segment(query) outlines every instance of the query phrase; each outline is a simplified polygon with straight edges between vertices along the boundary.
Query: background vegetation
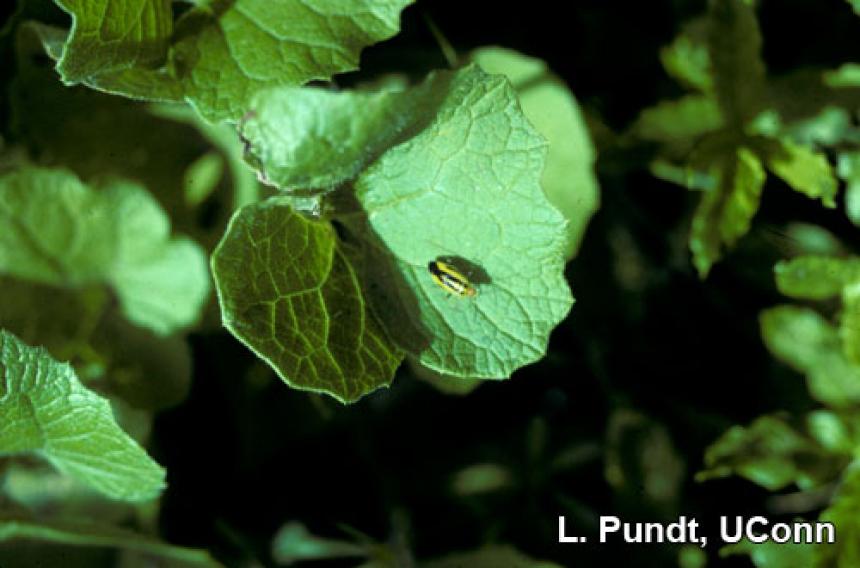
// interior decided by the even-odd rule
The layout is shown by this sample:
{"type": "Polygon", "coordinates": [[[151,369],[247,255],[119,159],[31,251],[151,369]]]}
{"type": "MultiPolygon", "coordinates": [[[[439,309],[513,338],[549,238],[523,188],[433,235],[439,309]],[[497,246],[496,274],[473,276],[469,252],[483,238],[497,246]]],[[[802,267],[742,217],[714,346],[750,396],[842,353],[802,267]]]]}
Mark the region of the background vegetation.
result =
{"type": "MultiPolygon", "coordinates": [[[[105,73],[107,63],[89,51],[58,65],[71,19],[53,3],[21,0],[1,33],[3,104],[0,110],[0,566],[268,566],[321,557],[314,566],[856,566],[860,562],[860,482],[852,465],[860,439],[860,18],[846,0],[548,2],[508,8],[497,3],[421,2],[403,9],[398,30],[381,31],[363,44],[359,71],[336,75],[324,91],[341,97],[320,116],[357,132],[349,162],[321,153],[280,108],[304,97],[309,79],[290,79],[285,96],[255,97],[251,116],[241,96],[210,97],[205,67],[206,17],[189,18],[172,37],[170,68],[146,49],[118,55],[135,61],[105,73]],[[565,240],[565,277],[577,302],[552,333],[545,356],[525,366],[522,353],[511,371],[428,357],[427,345],[389,338],[416,322],[435,332],[433,309],[391,308],[392,287],[372,288],[381,265],[396,270],[398,264],[374,264],[374,253],[432,255],[364,223],[356,211],[373,212],[373,163],[389,160],[406,132],[417,140],[448,110],[461,104],[447,78],[397,99],[405,84],[419,85],[428,72],[478,62],[489,73],[506,71],[528,118],[548,138],[557,169],[539,179],[551,203],[563,212],[571,230],[534,237],[537,245],[565,240]],[[338,286],[335,298],[366,298],[385,354],[379,371],[337,388],[277,361],[246,330],[247,267],[208,262],[238,207],[277,204],[310,216],[278,217],[310,233],[334,220],[320,250],[341,250],[357,276],[357,293],[338,286]],[[712,543],[706,548],[557,544],[557,515],[566,515],[569,534],[595,535],[599,514],[615,514],[631,521],[698,517],[712,543]],[[719,549],[717,516],[763,514],[774,520],[826,518],[837,523],[839,545],[719,549]],[[282,153],[278,136],[292,128],[310,145],[282,153]],[[494,44],[544,60],[553,76],[539,62],[478,50],[494,44]],[[566,116],[541,124],[529,101],[566,116]],[[538,74],[516,78],[517,65],[537,65],[538,74]],[[105,454],[124,467],[104,476],[105,454]],[[250,166],[267,173],[269,185],[259,184],[250,166]]],[[[403,226],[417,234],[443,234],[444,254],[479,251],[491,242],[452,214],[435,213],[403,226]]],[[[475,276],[482,301],[508,282],[497,269],[475,276]]],[[[417,290],[427,282],[383,274],[396,290],[417,290]]],[[[485,89],[494,79],[474,69],[464,81],[485,89]]],[[[549,246],[548,264],[561,271],[561,247],[549,246]]],[[[471,299],[448,299],[442,310],[467,310],[471,299]]],[[[547,322],[563,317],[561,306],[539,313],[547,322]]],[[[56,3],[81,17],[87,12],[71,0],[56,3]]],[[[522,297],[531,278],[509,276],[522,297]]],[[[566,294],[562,281],[546,285],[561,298],[566,294]]],[[[287,260],[272,261],[272,273],[286,272],[287,260]]],[[[173,13],[194,13],[190,5],[175,3],[173,13]]],[[[240,245],[226,260],[250,256],[240,245]]],[[[480,163],[461,174],[481,176],[480,163]]]]}

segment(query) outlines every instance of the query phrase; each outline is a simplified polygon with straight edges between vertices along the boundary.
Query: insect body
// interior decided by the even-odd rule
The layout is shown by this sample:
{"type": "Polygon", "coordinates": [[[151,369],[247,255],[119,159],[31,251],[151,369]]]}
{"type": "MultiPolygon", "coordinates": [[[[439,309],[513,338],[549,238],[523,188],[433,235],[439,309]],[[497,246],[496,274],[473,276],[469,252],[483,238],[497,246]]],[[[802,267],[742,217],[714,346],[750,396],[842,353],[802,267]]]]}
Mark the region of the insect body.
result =
{"type": "Polygon", "coordinates": [[[432,278],[435,283],[447,292],[458,297],[473,297],[477,295],[477,290],[469,281],[467,277],[462,274],[455,268],[448,264],[438,260],[435,260],[428,263],[428,269],[432,278]]]}

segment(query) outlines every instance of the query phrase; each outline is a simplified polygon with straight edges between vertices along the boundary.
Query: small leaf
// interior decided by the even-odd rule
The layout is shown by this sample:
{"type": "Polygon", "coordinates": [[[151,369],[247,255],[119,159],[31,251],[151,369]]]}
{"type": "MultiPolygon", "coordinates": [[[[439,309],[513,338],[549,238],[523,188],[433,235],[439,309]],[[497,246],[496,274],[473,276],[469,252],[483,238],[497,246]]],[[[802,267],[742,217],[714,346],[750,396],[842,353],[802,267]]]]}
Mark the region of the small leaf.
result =
{"type": "Polygon", "coordinates": [[[74,21],[56,68],[66,84],[78,83],[93,75],[120,71],[137,66],[148,68],[158,67],[166,61],[169,38],[173,32],[173,16],[170,0],[55,0],[56,4],[71,15],[74,21]]]}
{"type": "Polygon", "coordinates": [[[695,170],[689,167],[678,166],[667,161],[659,159],[650,164],[649,169],[654,176],[665,181],[679,185],[691,190],[702,191],[717,191],[719,181],[718,176],[708,172],[695,170]]]}
{"type": "Polygon", "coordinates": [[[136,184],[120,180],[107,180],[102,191],[93,191],[68,171],[26,167],[0,177],[0,219],[10,230],[0,233],[0,273],[51,285],[79,287],[95,283],[109,284],[117,292],[125,316],[131,321],[164,336],[195,322],[209,294],[209,285],[205,256],[199,246],[184,237],[170,238],[169,219],[144,189],[136,184]]]}
{"type": "Polygon", "coordinates": [[[0,517],[0,542],[12,542],[20,540],[26,540],[85,547],[104,547],[136,552],[146,556],[148,563],[157,562],[158,566],[221,568],[221,564],[212,558],[206,551],[170,545],[146,535],[139,534],[129,530],[109,525],[78,519],[39,521],[20,518],[0,517]]]}
{"type": "Polygon", "coordinates": [[[454,476],[451,484],[454,493],[459,496],[469,496],[497,491],[510,485],[512,481],[512,476],[509,470],[503,466],[493,463],[479,463],[467,467],[457,472],[454,476]]]}
{"type": "Polygon", "coordinates": [[[545,62],[508,49],[493,47],[484,47],[472,52],[469,58],[488,73],[505,75],[511,82],[527,119],[549,143],[541,184],[549,200],[568,220],[568,235],[565,251],[566,258],[572,258],[578,249],[590,219],[599,206],[600,199],[599,186],[594,170],[596,154],[584,117],[576,100],[564,82],[549,70],[545,62]]]}
{"type": "Polygon", "coordinates": [[[764,169],[754,153],[743,147],[738,147],[735,159],[728,158],[722,164],[718,189],[705,191],[693,219],[690,240],[694,263],[701,277],[705,277],[713,264],[721,257],[723,247],[732,247],[738,239],[749,231],[752,219],[758,209],[765,178],[764,169]]]}
{"type": "Polygon", "coordinates": [[[847,358],[855,365],[860,367],[860,276],[858,279],[850,285],[845,288],[842,295],[843,304],[839,332],[842,339],[844,352],[847,358]]]}
{"type": "Polygon", "coordinates": [[[503,545],[490,545],[472,552],[455,553],[438,560],[421,563],[421,568],[510,568],[562,568],[553,562],[535,560],[509,546],[503,545]]]}
{"type": "Polygon", "coordinates": [[[198,206],[211,196],[222,177],[224,169],[224,161],[220,154],[213,152],[208,152],[196,160],[189,166],[184,175],[183,184],[185,188],[185,202],[192,207],[198,206]]]}
{"type": "Polygon", "coordinates": [[[846,181],[845,197],[845,206],[846,214],[851,222],[856,226],[860,226],[860,152],[844,152],[839,155],[838,166],[837,170],[839,177],[846,181]]]}
{"type": "Polygon", "coordinates": [[[860,281],[860,259],[850,258],[840,258],[809,255],[786,261],[779,262],[774,269],[778,289],[783,294],[794,298],[803,299],[822,300],[840,295],[845,287],[852,282],[860,281]]]}
{"type": "Polygon", "coordinates": [[[290,522],[280,528],[272,543],[272,556],[277,564],[288,565],[304,561],[343,558],[365,557],[369,555],[367,548],[348,541],[329,539],[316,536],[310,533],[304,525],[298,522],[290,522]]]}
{"type": "Polygon", "coordinates": [[[832,208],[836,207],[835,200],[838,185],[831,166],[823,154],[785,140],[772,145],[768,145],[765,161],[769,169],[795,190],[814,199],[820,199],[825,207],[832,208]]]}
{"type": "Polygon", "coordinates": [[[836,70],[825,72],[823,78],[824,83],[830,87],[835,88],[853,88],[860,87],[860,64],[856,63],[845,63],[836,70]]]}
{"type": "Polygon", "coordinates": [[[739,475],[771,491],[777,491],[795,483],[802,490],[814,487],[840,467],[841,461],[827,458],[827,454],[809,438],[799,433],[777,416],[764,416],[757,419],[748,427],[733,426],[705,451],[705,470],[698,473],[696,477],[697,481],[739,475]]]}
{"type": "Polygon", "coordinates": [[[719,129],[723,127],[723,120],[718,104],[711,96],[695,95],[689,95],[680,99],[672,101],[664,101],[653,107],[647,108],[640,114],[632,128],[632,133],[645,140],[661,142],[672,142],[689,140],[719,129]]]}
{"type": "Polygon", "coordinates": [[[321,0],[276,2],[257,2],[253,0],[238,0],[215,11],[208,5],[196,6],[184,14],[176,24],[176,42],[171,53],[172,66],[185,87],[185,96],[198,112],[211,121],[238,120],[248,111],[250,98],[255,93],[269,87],[302,85],[313,80],[327,80],[334,74],[357,69],[361,48],[391,37],[399,32],[399,13],[412,0],[353,0],[333,3],[321,0]]]}
{"type": "Polygon", "coordinates": [[[829,507],[820,516],[820,521],[833,523],[836,528],[836,537],[834,543],[827,543],[817,547],[816,566],[846,568],[860,564],[860,512],[860,467],[855,461],[844,472],[839,489],[829,507]]]}
{"type": "Polygon", "coordinates": [[[222,241],[213,253],[212,267],[225,327],[260,357],[269,363],[287,384],[295,388],[330,394],[342,402],[351,402],[376,389],[389,384],[402,356],[386,336],[376,317],[367,304],[355,268],[336,243],[334,230],[329,223],[308,221],[292,209],[285,198],[272,198],[263,202],[244,207],[235,214],[222,241]]]}
{"type": "Polygon", "coordinates": [[[753,543],[746,538],[737,543],[722,547],[719,552],[721,557],[744,554],[749,555],[750,559],[756,568],[807,568],[818,565],[815,563],[816,553],[816,546],[811,544],[786,542],[781,544],[771,540],[760,543],[753,543]]]}
{"type": "Polygon", "coordinates": [[[46,459],[60,471],[81,481],[111,498],[128,501],[146,501],[156,498],[164,487],[164,470],[148,456],[140,446],[117,426],[108,401],[82,386],[70,365],[54,361],[44,349],[28,347],[8,332],[0,330],[0,371],[2,375],[0,386],[0,414],[3,426],[0,430],[0,454],[36,453],[46,459]]]}
{"type": "Polygon", "coordinates": [[[813,310],[794,306],[780,306],[763,311],[760,317],[762,336],[766,345],[773,355],[798,371],[807,375],[809,391],[814,398],[832,407],[844,407],[860,402],[860,365],[852,364],[845,355],[838,330],[813,310]]]}
{"type": "Polygon", "coordinates": [[[246,145],[240,138],[234,126],[226,123],[212,124],[204,120],[188,106],[164,104],[164,105],[150,105],[150,111],[156,116],[187,124],[193,127],[213,145],[222,152],[229,166],[233,188],[232,210],[238,209],[245,205],[256,202],[260,199],[260,187],[254,172],[245,162],[246,145]]]}
{"type": "Polygon", "coordinates": [[[754,9],[746,0],[711,0],[709,14],[709,27],[707,35],[707,41],[714,77],[715,93],[727,122],[741,128],[759,113],[762,107],[764,95],[765,68],[761,56],[762,39],[754,9]]]}
{"type": "Polygon", "coordinates": [[[710,92],[713,88],[713,82],[711,66],[711,60],[707,45],[688,33],[682,33],[669,45],[660,50],[660,60],[667,73],[686,86],[696,89],[702,92],[710,92]]]}
{"type": "Polygon", "coordinates": [[[487,75],[473,64],[452,75],[440,74],[429,81],[450,83],[434,118],[421,133],[388,150],[359,176],[355,184],[356,194],[367,215],[370,227],[396,264],[402,287],[390,293],[416,304],[418,321],[427,333],[427,345],[407,346],[423,365],[444,374],[477,378],[507,378],[514,370],[544,356],[549,332],[567,313],[573,301],[563,275],[566,225],[563,216],[548,202],[539,184],[546,144],[520,112],[514,93],[505,77],[487,75]],[[427,270],[428,262],[449,255],[474,268],[477,297],[452,300],[434,283],[427,270]]]}

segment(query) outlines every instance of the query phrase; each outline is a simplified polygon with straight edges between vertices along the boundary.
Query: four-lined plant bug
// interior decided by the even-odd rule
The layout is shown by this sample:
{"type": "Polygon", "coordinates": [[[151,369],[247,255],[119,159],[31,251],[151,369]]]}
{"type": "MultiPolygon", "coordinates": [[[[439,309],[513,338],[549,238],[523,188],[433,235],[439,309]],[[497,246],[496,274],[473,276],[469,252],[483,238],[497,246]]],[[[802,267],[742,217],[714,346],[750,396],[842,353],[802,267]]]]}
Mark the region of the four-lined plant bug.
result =
{"type": "Polygon", "coordinates": [[[439,260],[434,260],[428,263],[428,270],[434,282],[445,291],[457,297],[475,297],[478,293],[476,288],[469,282],[468,278],[451,265],[439,260]]]}

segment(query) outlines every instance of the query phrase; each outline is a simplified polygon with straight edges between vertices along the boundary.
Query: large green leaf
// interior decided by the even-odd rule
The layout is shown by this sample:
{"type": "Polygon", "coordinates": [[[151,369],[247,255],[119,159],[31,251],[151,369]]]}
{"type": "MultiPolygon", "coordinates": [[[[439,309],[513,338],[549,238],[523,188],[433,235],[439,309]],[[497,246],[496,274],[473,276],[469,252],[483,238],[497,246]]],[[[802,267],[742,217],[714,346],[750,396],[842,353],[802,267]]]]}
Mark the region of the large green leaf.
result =
{"type": "Polygon", "coordinates": [[[9,229],[0,233],[0,272],[20,278],[53,285],[77,287],[95,283],[109,284],[118,296],[125,316],[131,321],[161,334],[168,334],[195,322],[210,291],[205,257],[200,247],[188,239],[180,237],[171,238],[168,218],[144,189],[133,183],[116,179],[104,181],[100,192],[89,188],[70,172],[27,167],[0,177],[0,220],[9,229]]]}
{"type": "Polygon", "coordinates": [[[184,13],[174,24],[170,2],[166,0],[100,0],[96,3],[79,0],[55,0],[74,15],[74,26],[65,39],[60,31],[41,31],[40,36],[49,54],[59,59],[58,69],[66,83],[82,83],[103,91],[147,100],[186,100],[209,121],[238,120],[247,112],[250,99],[256,91],[275,86],[296,86],[357,68],[360,52],[364,47],[391,37],[399,30],[399,13],[412,0],[293,0],[274,2],[259,0],[211,1],[201,2],[184,13]]]}
{"type": "Polygon", "coordinates": [[[246,158],[260,173],[260,178],[282,190],[330,190],[347,181],[353,179],[415,120],[417,111],[432,112],[433,105],[431,99],[439,89],[432,85],[418,89],[408,99],[402,92],[385,90],[378,92],[335,92],[322,89],[300,88],[278,88],[260,92],[251,101],[252,112],[242,125],[242,136],[250,143],[246,158]]]}
{"type": "Polygon", "coordinates": [[[362,215],[352,204],[334,211],[371,250],[367,278],[369,287],[385,291],[370,297],[385,320],[397,342],[426,366],[449,375],[480,378],[506,378],[515,369],[539,358],[545,351],[548,333],[568,311],[572,301],[563,276],[566,223],[540,188],[545,143],[519,110],[514,92],[504,77],[487,75],[474,64],[454,73],[435,73],[415,89],[367,94],[336,94],[311,89],[297,96],[295,89],[260,93],[254,113],[245,127],[256,163],[269,179],[286,188],[342,185],[342,192],[334,194],[334,204],[351,203],[352,195],[342,196],[354,187],[362,215]],[[472,278],[479,292],[476,298],[452,299],[429,278],[428,263],[440,257],[453,257],[453,264],[472,278]],[[321,159],[314,153],[322,146],[321,159]]]}
{"type": "Polygon", "coordinates": [[[564,278],[565,219],[548,201],[540,186],[546,143],[522,115],[509,82],[502,76],[489,76],[472,64],[454,75],[434,118],[421,133],[388,150],[359,176],[355,184],[357,197],[379,242],[393,260],[399,277],[394,291],[426,333],[426,343],[416,349],[417,342],[407,346],[423,365],[443,373],[462,377],[506,378],[516,369],[544,355],[549,333],[568,311],[573,301],[564,278]],[[441,257],[451,257],[454,265],[471,275],[479,291],[476,297],[453,299],[430,278],[427,263],[441,257]]]}
{"type": "Polygon", "coordinates": [[[753,152],[743,147],[738,147],[735,157],[728,157],[722,162],[718,187],[711,190],[706,190],[693,218],[690,240],[690,245],[695,265],[702,277],[706,276],[714,262],[721,257],[723,248],[733,246],[739,238],[748,232],[753,217],[758,209],[765,178],[765,173],[760,161],[753,152]]]}
{"type": "Polygon", "coordinates": [[[402,356],[387,338],[378,320],[367,304],[356,270],[337,244],[334,230],[329,223],[309,221],[293,210],[287,198],[272,198],[266,201],[244,207],[234,216],[222,241],[213,253],[212,264],[224,325],[241,341],[272,366],[286,383],[296,388],[327,393],[344,402],[350,402],[373,390],[389,384],[402,356]]]}
{"type": "Polygon", "coordinates": [[[550,201],[568,220],[565,253],[567,258],[573,257],[578,249],[589,221],[600,205],[599,187],[594,170],[596,154],[584,117],[576,100],[563,81],[550,71],[544,61],[524,55],[512,50],[496,47],[485,47],[474,51],[469,57],[488,73],[505,75],[511,81],[525,116],[549,144],[541,184],[550,201]]]}
{"type": "Polygon", "coordinates": [[[177,39],[171,55],[173,69],[185,87],[186,97],[201,114],[211,120],[238,119],[247,111],[249,98],[257,91],[279,85],[301,85],[315,79],[328,79],[334,74],[357,69],[361,48],[393,36],[399,29],[399,13],[412,0],[290,0],[278,2],[259,0],[238,0],[230,3],[205,4],[192,9],[177,22],[177,39]]]}
{"type": "Polygon", "coordinates": [[[845,464],[839,459],[828,459],[828,454],[810,438],[796,431],[779,416],[764,416],[757,419],[748,427],[734,426],[708,448],[705,454],[705,470],[697,474],[696,479],[700,481],[732,475],[739,475],[773,492],[795,483],[801,489],[808,489],[829,478],[845,464]]]}
{"type": "Polygon", "coordinates": [[[119,72],[135,66],[154,68],[166,62],[168,47],[168,40],[173,31],[173,15],[170,0],[54,0],[60,7],[73,17],[72,28],[57,65],[57,69],[64,81],[70,84],[78,83],[96,74],[119,72]]]}
{"type": "Polygon", "coordinates": [[[164,470],[148,456],[140,446],[117,426],[108,401],[82,386],[70,365],[59,363],[50,357],[44,349],[29,347],[8,332],[0,330],[0,369],[2,376],[0,387],[0,454],[35,453],[45,458],[58,469],[90,486],[111,498],[130,501],[146,501],[156,498],[164,487],[164,470]]]}
{"type": "Polygon", "coordinates": [[[118,527],[81,519],[54,520],[49,522],[22,518],[0,517],[0,542],[10,543],[23,540],[27,540],[73,546],[114,548],[139,554],[147,560],[145,565],[162,566],[166,568],[193,567],[220,568],[222,565],[211,557],[206,551],[170,545],[151,537],[118,527]]]}
{"type": "Polygon", "coordinates": [[[769,350],[778,358],[807,376],[809,390],[814,398],[832,407],[849,406],[860,402],[860,366],[849,360],[843,350],[843,343],[838,330],[815,311],[807,308],[785,305],[766,310],[760,315],[762,336],[769,350]]]}

